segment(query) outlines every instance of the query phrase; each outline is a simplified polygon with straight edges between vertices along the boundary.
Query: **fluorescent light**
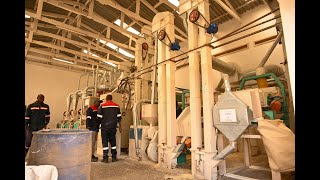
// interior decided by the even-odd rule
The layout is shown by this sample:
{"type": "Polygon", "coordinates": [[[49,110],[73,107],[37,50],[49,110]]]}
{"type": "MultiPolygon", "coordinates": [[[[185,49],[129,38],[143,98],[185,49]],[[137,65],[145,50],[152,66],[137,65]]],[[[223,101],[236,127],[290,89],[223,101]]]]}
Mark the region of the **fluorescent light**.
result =
{"type": "MultiPolygon", "coordinates": [[[[104,44],[110,48],[114,50],[117,50],[115,49],[119,48],[119,53],[120,53],[126,56],[131,58],[135,58],[135,56],[126,51],[111,43],[110,42],[106,43],[107,42],[103,40],[99,40],[100,43],[104,44]]],[[[94,54],[91,53],[89,54],[97,57],[100,57],[94,54]]],[[[87,54],[88,54],[87,50],[82,51],[87,54]]]]}
{"type": "Polygon", "coordinates": [[[118,66],[117,65],[110,62],[104,61],[102,61],[114,67],[118,66]]]}
{"type": "Polygon", "coordinates": [[[112,49],[114,49],[114,50],[118,48],[119,47],[111,43],[107,43],[106,45],[112,49]]]}
{"type": "MultiPolygon", "coordinates": [[[[120,48],[119,49],[119,53],[123,54],[124,55],[131,58],[135,58],[135,56],[124,50],[120,48]]],[[[119,47],[111,43],[110,43],[105,44],[112,49],[114,49],[114,50],[118,48],[119,47]]]]}
{"type": "Polygon", "coordinates": [[[69,63],[70,64],[74,64],[74,63],[69,61],[57,58],[53,57],[52,59],[62,62],[69,63]]]}
{"type": "Polygon", "coordinates": [[[91,53],[91,55],[95,57],[100,57],[98,55],[91,53]]]}
{"type": "MultiPolygon", "coordinates": [[[[114,23],[119,26],[120,26],[121,22],[120,18],[119,20],[118,18],[114,23]]],[[[123,23],[123,28],[126,28],[128,25],[125,23],[123,23]]]]}
{"type": "Polygon", "coordinates": [[[30,16],[29,15],[25,15],[25,18],[30,18],[30,16]]]}
{"type": "Polygon", "coordinates": [[[169,2],[177,7],[179,6],[179,0],[168,0],[169,2]]]}
{"type": "MultiPolygon", "coordinates": [[[[90,55],[91,55],[95,57],[101,57],[97,55],[90,52],[89,56],[90,55]]],[[[88,54],[88,51],[84,49],[83,52],[87,54],[88,54]]]]}
{"type": "MultiPolygon", "coordinates": [[[[128,31],[140,36],[141,36],[140,32],[135,29],[131,27],[130,27],[126,30],[128,31]]],[[[115,24],[119,26],[120,26],[121,22],[121,20],[120,19],[116,19],[118,20],[114,21],[115,24]]],[[[129,27],[128,26],[124,21],[123,26],[123,28],[129,27]]]]}
{"type": "Polygon", "coordinates": [[[119,54],[120,53],[128,57],[135,58],[135,56],[124,50],[120,48],[119,50],[119,54]]]}
{"type": "MultiPolygon", "coordinates": [[[[104,62],[114,67],[118,66],[117,65],[110,62],[109,62],[102,60],[104,62]]],[[[97,57],[100,57],[101,59],[101,57],[97,55],[90,52],[90,55],[97,57]]],[[[84,53],[88,54],[88,51],[84,49],[83,51],[84,53]]],[[[101,41],[100,40],[100,42],[101,42],[101,41]]]]}
{"type": "Polygon", "coordinates": [[[100,39],[99,42],[103,44],[106,44],[106,41],[100,39]]]}

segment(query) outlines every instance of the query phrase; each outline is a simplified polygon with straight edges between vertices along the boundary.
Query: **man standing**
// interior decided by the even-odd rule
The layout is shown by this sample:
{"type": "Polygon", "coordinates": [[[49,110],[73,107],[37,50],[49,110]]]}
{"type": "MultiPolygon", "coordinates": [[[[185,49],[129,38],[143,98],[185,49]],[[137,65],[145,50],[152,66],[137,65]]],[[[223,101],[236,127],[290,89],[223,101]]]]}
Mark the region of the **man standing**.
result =
{"type": "Polygon", "coordinates": [[[44,95],[40,94],[37,97],[37,101],[36,101],[28,106],[26,110],[25,117],[26,134],[25,145],[25,157],[30,147],[33,135],[32,133],[33,131],[37,131],[47,127],[47,125],[50,121],[50,114],[49,107],[48,105],[44,103],[44,95]]]}
{"type": "Polygon", "coordinates": [[[102,102],[101,100],[95,100],[93,105],[88,108],[86,112],[86,128],[90,130],[92,133],[92,157],[91,161],[94,162],[96,162],[98,159],[98,157],[94,156],[95,152],[96,152],[96,148],[97,136],[99,131],[99,127],[101,123],[101,120],[99,119],[97,119],[97,115],[98,109],[100,105],[102,102]]]}
{"type": "Polygon", "coordinates": [[[119,125],[119,130],[121,133],[121,114],[120,110],[119,105],[113,102],[112,99],[112,95],[107,95],[106,100],[106,102],[101,104],[100,108],[99,106],[97,117],[102,119],[101,120],[101,134],[103,149],[103,158],[102,162],[108,163],[108,142],[110,142],[111,146],[112,162],[118,161],[117,157],[116,144],[116,128],[118,123],[119,125]]]}

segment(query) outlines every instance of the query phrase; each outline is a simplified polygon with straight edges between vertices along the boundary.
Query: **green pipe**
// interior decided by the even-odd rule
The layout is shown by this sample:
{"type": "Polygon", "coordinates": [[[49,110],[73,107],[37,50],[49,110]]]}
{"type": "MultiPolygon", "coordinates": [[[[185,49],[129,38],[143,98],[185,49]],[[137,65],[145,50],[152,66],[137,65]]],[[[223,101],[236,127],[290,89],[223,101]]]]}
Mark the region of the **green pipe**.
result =
{"type": "Polygon", "coordinates": [[[287,106],[286,94],[284,86],[276,76],[274,73],[268,73],[264,74],[256,76],[252,76],[246,77],[241,80],[240,86],[240,90],[242,90],[244,86],[246,81],[251,80],[255,80],[260,78],[264,78],[271,77],[273,78],[280,88],[281,89],[281,93],[284,99],[283,101],[283,105],[282,112],[285,114],[279,119],[283,120],[287,127],[290,127],[289,120],[289,114],[287,106]]]}
{"type": "Polygon", "coordinates": [[[184,90],[183,89],[181,99],[182,103],[182,107],[181,107],[183,111],[185,107],[185,94],[190,93],[190,90],[184,90]]]}

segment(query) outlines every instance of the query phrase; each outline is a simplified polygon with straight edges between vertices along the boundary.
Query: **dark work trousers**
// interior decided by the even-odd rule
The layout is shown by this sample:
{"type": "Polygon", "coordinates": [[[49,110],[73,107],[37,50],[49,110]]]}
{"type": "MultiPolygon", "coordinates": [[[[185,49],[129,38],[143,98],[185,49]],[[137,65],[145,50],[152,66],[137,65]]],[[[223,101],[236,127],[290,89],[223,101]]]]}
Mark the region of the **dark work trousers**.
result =
{"type": "Polygon", "coordinates": [[[94,131],[90,131],[92,132],[92,155],[94,156],[96,152],[97,148],[97,140],[98,132],[94,131]]]}
{"type": "Polygon", "coordinates": [[[103,159],[107,159],[108,157],[108,149],[109,151],[108,143],[112,144],[111,145],[111,150],[112,158],[116,158],[117,154],[116,147],[116,130],[111,130],[101,129],[101,134],[103,149],[103,159]]]}
{"type": "Polygon", "coordinates": [[[33,131],[28,128],[25,130],[25,156],[26,156],[31,144],[32,139],[33,135],[32,133],[33,131]]]}

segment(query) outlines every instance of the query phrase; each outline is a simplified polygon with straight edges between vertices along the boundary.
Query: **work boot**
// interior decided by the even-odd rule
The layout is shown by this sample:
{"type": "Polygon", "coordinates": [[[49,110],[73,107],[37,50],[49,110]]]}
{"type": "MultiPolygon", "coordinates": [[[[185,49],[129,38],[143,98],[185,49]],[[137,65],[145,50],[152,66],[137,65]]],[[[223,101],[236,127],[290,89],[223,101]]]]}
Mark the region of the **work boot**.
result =
{"type": "Polygon", "coordinates": [[[93,155],[92,154],[91,162],[97,162],[98,161],[98,157],[96,157],[93,155]]]}
{"type": "Polygon", "coordinates": [[[115,157],[116,158],[112,158],[112,162],[115,162],[119,160],[115,157]]]}
{"type": "Polygon", "coordinates": [[[104,159],[102,159],[101,162],[108,163],[108,158],[104,159]]]}

